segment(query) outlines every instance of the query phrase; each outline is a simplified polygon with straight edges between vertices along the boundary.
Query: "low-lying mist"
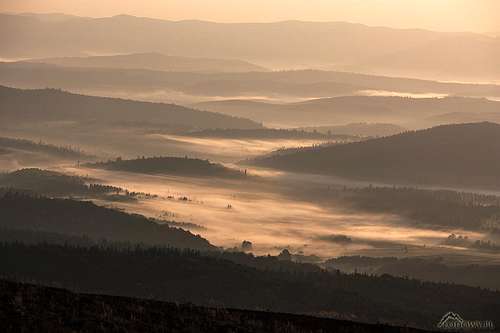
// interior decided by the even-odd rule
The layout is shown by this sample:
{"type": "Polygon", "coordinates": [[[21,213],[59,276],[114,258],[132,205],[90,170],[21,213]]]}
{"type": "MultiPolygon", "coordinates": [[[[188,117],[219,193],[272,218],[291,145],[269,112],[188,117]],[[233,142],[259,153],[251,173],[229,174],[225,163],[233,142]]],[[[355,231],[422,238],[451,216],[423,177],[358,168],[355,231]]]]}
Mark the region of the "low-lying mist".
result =
{"type": "Polygon", "coordinates": [[[277,254],[285,247],[294,253],[318,256],[322,258],[368,252],[373,250],[379,251],[385,255],[408,255],[408,247],[413,255],[428,253],[444,253],[456,250],[444,248],[439,245],[450,233],[455,232],[474,238],[482,237],[481,233],[458,230],[437,230],[429,228],[415,227],[408,221],[396,215],[347,212],[343,207],[322,205],[292,197],[271,179],[231,180],[187,178],[181,177],[137,174],[87,169],[77,169],[69,167],[64,170],[103,180],[107,183],[134,191],[158,194],[159,198],[130,203],[113,203],[119,208],[153,217],[160,217],[177,221],[191,223],[204,227],[193,231],[210,240],[213,244],[227,248],[239,247],[244,239],[253,243],[253,252],[260,255],[277,254]],[[334,235],[344,235],[349,241],[338,241],[334,235]]]}

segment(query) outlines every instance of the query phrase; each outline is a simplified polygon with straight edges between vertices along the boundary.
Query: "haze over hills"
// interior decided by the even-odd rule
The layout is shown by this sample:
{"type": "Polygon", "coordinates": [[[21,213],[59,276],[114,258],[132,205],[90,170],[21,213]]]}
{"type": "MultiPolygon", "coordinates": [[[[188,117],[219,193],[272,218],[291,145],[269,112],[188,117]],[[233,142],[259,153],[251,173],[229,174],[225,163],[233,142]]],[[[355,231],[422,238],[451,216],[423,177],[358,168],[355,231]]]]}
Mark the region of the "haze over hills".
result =
{"type": "Polygon", "coordinates": [[[430,78],[461,79],[466,81],[470,78],[482,78],[498,82],[500,78],[500,67],[498,63],[500,56],[500,38],[492,38],[484,36],[475,36],[471,38],[464,38],[460,36],[447,36],[449,37],[431,41],[410,49],[393,52],[367,59],[364,64],[352,67],[352,69],[369,73],[400,75],[423,78],[430,78]]]}
{"type": "Polygon", "coordinates": [[[114,55],[106,56],[72,57],[52,58],[46,58],[26,60],[29,62],[51,64],[70,67],[101,68],[145,69],[163,71],[190,72],[239,72],[266,71],[265,68],[241,60],[221,59],[197,58],[170,56],[159,53],[137,53],[135,54],[114,55]]]}
{"type": "Polygon", "coordinates": [[[439,124],[464,123],[468,123],[486,121],[491,122],[500,123],[500,113],[496,112],[480,112],[480,110],[473,111],[467,112],[454,112],[446,113],[430,117],[426,119],[427,122],[438,125],[439,124]]]}
{"type": "Polygon", "coordinates": [[[242,100],[227,100],[197,103],[195,107],[199,109],[217,112],[252,119],[260,122],[290,126],[318,126],[324,124],[343,124],[359,122],[383,122],[412,127],[425,127],[432,124],[430,117],[453,112],[476,112],[479,118],[482,113],[489,114],[500,114],[500,102],[483,99],[455,97],[439,98],[414,98],[387,96],[344,96],[331,98],[314,99],[301,102],[281,104],[242,100]]]}
{"type": "Polygon", "coordinates": [[[466,84],[358,74],[354,73],[311,70],[231,73],[166,72],[162,71],[139,69],[71,67],[25,62],[5,63],[0,63],[0,84],[22,88],[44,88],[48,87],[59,88],[76,92],[104,95],[138,96],[138,98],[149,100],[182,102],[186,104],[224,97],[234,99],[244,98],[249,99],[276,99],[284,101],[358,94],[367,95],[399,94],[405,96],[417,95],[421,97],[452,95],[486,97],[500,97],[500,86],[491,84],[466,84]]]}
{"type": "Polygon", "coordinates": [[[312,22],[290,21],[271,23],[240,23],[224,24],[200,21],[170,21],[121,15],[104,18],[69,18],[62,20],[48,20],[30,16],[1,14],[0,23],[0,43],[10,46],[1,50],[0,58],[25,58],[63,56],[83,56],[91,54],[112,54],[137,53],[146,50],[174,55],[240,59],[261,64],[273,64],[278,68],[328,66],[343,70],[381,70],[386,74],[394,74],[392,63],[399,64],[395,73],[409,76],[415,73],[440,73],[439,79],[456,80],[499,80],[499,67],[498,53],[500,41],[496,38],[470,33],[447,33],[419,30],[394,29],[339,22],[312,22]],[[409,52],[422,61],[417,63],[410,61],[404,65],[409,52]],[[389,54],[387,65],[379,59],[389,54]],[[447,64],[446,71],[439,71],[443,62],[447,64]],[[419,50],[429,50],[429,46],[433,47],[431,52],[424,53],[419,50]],[[473,47],[459,48],[460,44],[473,47]]]}
{"type": "Polygon", "coordinates": [[[498,171],[500,160],[498,152],[500,148],[500,125],[492,123],[473,123],[457,125],[445,125],[425,130],[404,133],[398,135],[354,143],[300,150],[285,154],[276,154],[256,160],[257,165],[279,169],[301,172],[334,175],[354,179],[385,182],[391,184],[436,185],[479,188],[500,188],[500,178],[498,171]]]}
{"type": "Polygon", "coordinates": [[[213,113],[199,111],[176,105],[170,104],[151,103],[120,99],[98,97],[79,95],[53,89],[26,90],[4,87],[0,87],[0,119],[5,126],[43,122],[72,122],[93,123],[97,126],[121,123],[146,123],[168,127],[182,126],[189,128],[259,128],[261,125],[246,119],[239,118],[213,113]]]}

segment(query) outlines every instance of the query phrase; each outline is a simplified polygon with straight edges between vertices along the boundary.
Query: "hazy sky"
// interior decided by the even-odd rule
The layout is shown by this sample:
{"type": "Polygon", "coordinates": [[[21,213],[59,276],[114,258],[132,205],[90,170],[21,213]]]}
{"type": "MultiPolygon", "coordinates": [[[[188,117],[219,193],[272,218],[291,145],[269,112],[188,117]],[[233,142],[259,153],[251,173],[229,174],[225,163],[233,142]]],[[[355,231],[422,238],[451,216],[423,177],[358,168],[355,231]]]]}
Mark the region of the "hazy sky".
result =
{"type": "Polygon", "coordinates": [[[294,19],[316,21],[345,21],[376,25],[410,28],[422,28],[445,31],[461,31],[500,32],[500,0],[0,0],[0,12],[59,12],[84,16],[99,17],[126,14],[175,20],[190,19],[197,19],[224,22],[264,22],[294,19]]]}

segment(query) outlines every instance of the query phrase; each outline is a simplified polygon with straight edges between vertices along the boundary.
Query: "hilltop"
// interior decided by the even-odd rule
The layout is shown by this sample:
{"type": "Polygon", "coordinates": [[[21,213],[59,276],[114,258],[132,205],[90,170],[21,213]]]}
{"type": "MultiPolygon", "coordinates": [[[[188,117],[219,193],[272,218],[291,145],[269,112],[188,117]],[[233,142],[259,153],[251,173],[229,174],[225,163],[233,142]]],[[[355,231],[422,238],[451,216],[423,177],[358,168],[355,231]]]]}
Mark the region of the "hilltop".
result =
{"type": "Polygon", "coordinates": [[[151,174],[165,174],[200,177],[222,177],[237,178],[245,176],[240,171],[228,168],[220,164],[212,163],[207,160],[196,159],[184,157],[145,157],[141,158],[129,160],[118,159],[111,161],[87,164],[86,166],[93,168],[151,174]]]}

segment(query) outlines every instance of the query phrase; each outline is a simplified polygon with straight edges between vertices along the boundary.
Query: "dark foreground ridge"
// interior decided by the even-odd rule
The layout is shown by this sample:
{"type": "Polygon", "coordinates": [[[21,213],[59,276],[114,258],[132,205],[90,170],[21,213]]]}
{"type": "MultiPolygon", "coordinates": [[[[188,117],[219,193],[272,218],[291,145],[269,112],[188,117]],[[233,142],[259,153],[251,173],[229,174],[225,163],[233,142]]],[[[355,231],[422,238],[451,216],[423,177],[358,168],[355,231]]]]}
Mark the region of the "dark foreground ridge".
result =
{"type": "Polygon", "coordinates": [[[409,328],[393,327],[385,325],[374,325],[307,316],[268,312],[204,307],[124,297],[73,293],[66,290],[0,280],[0,318],[4,332],[123,332],[285,332],[289,333],[300,332],[398,332],[413,333],[426,331],[409,328]]]}

